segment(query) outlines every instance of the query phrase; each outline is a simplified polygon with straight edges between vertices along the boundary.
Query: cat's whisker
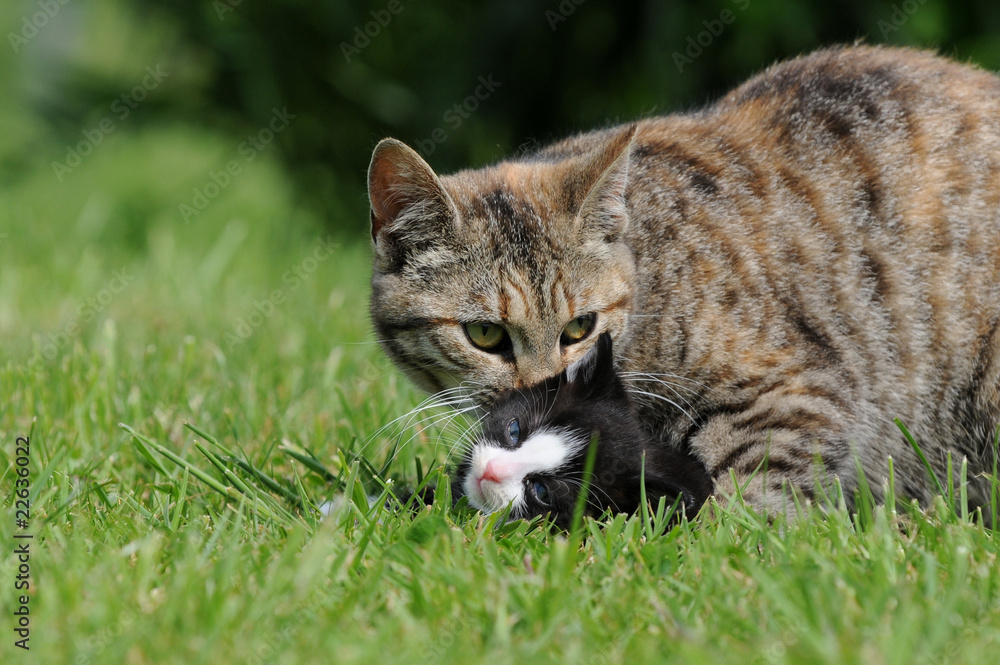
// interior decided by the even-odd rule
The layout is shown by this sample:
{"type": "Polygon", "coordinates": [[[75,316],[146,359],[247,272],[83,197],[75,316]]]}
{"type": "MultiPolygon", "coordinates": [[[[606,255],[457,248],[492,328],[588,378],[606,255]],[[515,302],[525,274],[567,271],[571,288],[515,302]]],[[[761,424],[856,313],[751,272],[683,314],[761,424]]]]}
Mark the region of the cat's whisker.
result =
{"type": "MultiPolygon", "coordinates": [[[[670,382],[656,377],[649,378],[640,378],[639,381],[650,381],[661,385],[668,389],[679,399],[685,403],[685,404],[690,410],[695,411],[695,408],[687,398],[679,392],[680,386],[676,386],[670,382]]],[[[701,398],[702,396],[694,392],[694,398],[701,398]]]]}
{"type": "MultiPolygon", "coordinates": [[[[454,419],[468,412],[476,410],[478,407],[473,406],[464,409],[450,410],[442,414],[436,414],[430,418],[426,418],[420,421],[420,428],[404,441],[396,440],[396,450],[393,457],[422,433],[428,429],[434,428],[444,421],[446,424],[442,428],[438,441],[446,428],[452,424],[454,419]]],[[[391,441],[387,441],[375,454],[380,455],[390,446],[391,441]]]]}
{"type": "MultiPolygon", "coordinates": [[[[545,413],[543,417],[543,421],[547,420],[550,414],[552,409],[555,405],[557,401],[559,392],[562,387],[561,383],[557,385],[553,395],[552,396],[551,403],[547,403],[547,407],[545,413]]],[[[548,402],[548,391],[545,395],[546,402],[548,402]]]]}
{"type": "Polygon", "coordinates": [[[459,406],[462,402],[456,402],[453,404],[438,402],[411,411],[385,425],[371,435],[365,440],[364,445],[366,446],[374,440],[378,438],[388,431],[395,429],[396,424],[403,423],[397,427],[401,434],[412,427],[422,428],[428,419],[437,417],[438,413],[438,409],[454,406],[459,406]]]}
{"type": "MultiPolygon", "coordinates": [[[[460,427],[457,420],[470,412],[484,412],[476,398],[484,393],[482,382],[465,381],[456,386],[442,390],[428,396],[407,412],[385,424],[368,437],[362,445],[361,450],[365,449],[375,440],[388,431],[396,429],[400,432],[398,436],[389,438],[376,452],[374,457],[382,455],[395,439],[395,450],[386,463],[393,461],[401,451],[422,433],[435,428],[439,430],[435,443],[440,444],[446,435],[452,433],[458,440],[460,445],[463,440],[475,431],[474,427],[460,427]],[[409,437],[403,439],[404,431],[416,429],[409,437]]],[[[481,414],[475,424],[479,424],[486,415],[481,414]]],[[[361,451],[353,457],[360,457],[361,451]]]]}
{"type": "Polygon", "coordinates": [[[671,373],[656,373],[648,372],[622,371],[619,376],[626,377],[642,377],[670,379],[687,382],[693,384],[710,392],[717,391],[717,389],[703,382],[682,375],[671,373]]]}
{"type": "Polygon", "coordinates": [[[465,389],[462,385],[429,396],[409,411],[387,423],[374,432],[365,442],[366,446],[372,440],[391,428],[402,422],[399,429],[404,431],[409,427],[420,424],[426,417],[422,417],[414,422],[414,418],[426,412],[441,408],[459,407],[468,402],[474,402],[464,393],[465,389]]]}
{"type": "Polygon", "coordinates": [[[685,409],[672,400],[662,395],[633,388],[627,391],[631,394],[637,394],[647,396],[654,399],[660,400],[672,405],[691,421],[694,425],[698,424],[694,417],[685,409]]]}
{"type": "Polygon", "coordinates": [[[453,420],[449,420],[442,428],[442,438],[444,434],[451,434],[454,436],[453,443],[445,443],[451,451],[465,446],[478,431],[479,424],[486,418],[488,414],[483,414],[468,426],[460,428],[460,425],[453,420]]]}
{"type": "MultiPolygon", "coordinates": [[[[683,394],[672,385],[667,382],[659,380],[654,382],[661,385],[668,390],[680,400],[692,411],[696,411],[694,404],[683,394]]],[[[688,395],[697,402],[700,396],[696,395],[688,395]]],[[[639,390],[638,386],[633,387],[627,387],[626,390],[639,390]]],[[[654,390],[651,386],[649,390],[654,390]]]]}
{"type": "MultiPolygon", "coordinates": [[[[620,512],[616,502],[611,497],[607,492],[600,487],[595,485],[592,480],[589,487],[589,492],[595,494],[599,493],[605,499],[607,504],[616,512],[620,512]]],[[[582,472],[578,472],[582,478],[578,479],[570,475],[564,476],[561,479],[571,486],[575,486],[578,490],[582,490],[583,486],[582,472]]]]}
{"type": "Polygon", "coordinates": [[[451,447],[446,456],[445,464],[448,464],[456,454],[463,456],[475,446],[478,440],[479,425],[487,418],[489,414],[483,414],[463,433],[459,437],[451,447]]]}
{"type": "MultiPolygon", "coordinates": [[[[623,379],[635,381],[658,381],[665,382],[679,389],[687,391],[695,396],[701,396],[700,392],[691,386],[680,383],[680,381],[685,381],[684,377],[665,374],[660,375],[636,372],[623,372],[621,375],[623,379]]],[[[712,389],[705,387],[706,391],[712,389]]],[[[692,381],[688,380],[689,384],[692,381]]]]}

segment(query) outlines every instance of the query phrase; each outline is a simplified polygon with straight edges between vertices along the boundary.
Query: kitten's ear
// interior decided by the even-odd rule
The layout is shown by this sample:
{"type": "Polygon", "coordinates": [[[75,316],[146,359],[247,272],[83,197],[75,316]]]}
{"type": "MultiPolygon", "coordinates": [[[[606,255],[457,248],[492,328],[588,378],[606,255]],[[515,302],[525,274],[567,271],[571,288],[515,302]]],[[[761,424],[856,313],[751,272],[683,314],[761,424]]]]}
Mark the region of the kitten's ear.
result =
{"type": "Polygon", "coordinates": [[[633,124],[615,134],[585,165],[582,172],[589,175],[591,184],[588,192],[578,212],[578,223],[584,234],[597,236],[612,243],[626,231],[628,223],[628,214],[625,196],[630,159],[631,146],[638,126],[633,124]]]}
{"type": "MultiPolygon", "coordinates": [[[[651,501],[655,509],[661,497],[665,497],[668,507],[680,497],[679,508],[683,506],[688,518],[693,518],[714,490],[714,484],[704,465],[689,452],[682,452],[672,447],[660,445],[653,449],[646,448],[644,460],[645,468],[644,480],[647,501],[651,501]]],[[[635,506],[639,506],[642,498],[636,483],[635,506]]]]}
{"type": "MultiPolygon", "coordinates": [[[[707,495],[702,496],[697,494],[693,491],[674,483],[668,478],[664,476],[646,473],[644,481],[646,492],[645,496],[655,512],[661,498],[665,498],[665,505],[668,510],[677,502],[677,511],[674,515],[674,520],[679,519],[682,508],[689,519],[693,519],[707,499],[707,495]]],[[[635,504],[637,508],[641,506],[642,495],[637,490],[635,504]]]]}
{"type": "Polygon", "coordinates": [[[391,230],[393,237],[418,237],[440,235],[442,222],[450,225],[458,221],[454,206],[437,175],[418,153],[400,141],[393,139],[384,139],[375,147],[368,173],[368,190],[371,208],[371,235],[377,246],[383,233],[391,230]]]}
{"type": "Polygon", "coordinates": [[[618,384],[614,368],[613,343],[609,332],[603,332],[597,341],[585,355],[566,369],[566,377],[567,383],[582,394],[586,396],[616,388],[618,384]]]}

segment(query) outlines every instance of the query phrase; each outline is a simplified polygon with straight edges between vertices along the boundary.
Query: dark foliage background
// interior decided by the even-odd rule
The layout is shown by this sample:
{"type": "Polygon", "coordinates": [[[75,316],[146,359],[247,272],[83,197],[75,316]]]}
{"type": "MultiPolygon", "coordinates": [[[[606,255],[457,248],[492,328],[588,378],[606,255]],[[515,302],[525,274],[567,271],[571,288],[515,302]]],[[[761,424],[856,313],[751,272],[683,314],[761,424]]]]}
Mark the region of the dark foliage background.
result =
{"type": "MultiPolygon", "coordinates": [[[[423,148],[430,163],[441,172],[485,163],[567,134],[616,121],[702,105],[774,60],[833,43],[857,41],[924,46],[994,69],[1000,68],[1000,4],[993,0],[908,0],[904,2],[759,0],[666,1],[548,0],[542,2],[390,0],[321,2],[313,0],[142,0],[102,3],[72,0],[25,57],[9,58],[6,68],[18,74],[33,121],[29,130],[0,142],[2,164],[10,174],[39,152],[59,155],[62,146],[77,139],[89,116],[136,83],[136,73],[154,62],[170,72],[171,81],[139,108],[127,131],[159,123],[180,123],[230,136],[235,144],[266,126],[277,107],[297,116],[273,142],[302,202],[337,229],[360,234],[366,222],[364,176],[371,149],[379,138],[390,135],[423,148]],[[474,93],[482,78],[497,85],[465,118],[452,109],[474,93]]],[[[192,187],[205,177],[201,172],[192,177],[192,187]]],[[[22,3],[29,15],[36,3],[22,3]]]]}

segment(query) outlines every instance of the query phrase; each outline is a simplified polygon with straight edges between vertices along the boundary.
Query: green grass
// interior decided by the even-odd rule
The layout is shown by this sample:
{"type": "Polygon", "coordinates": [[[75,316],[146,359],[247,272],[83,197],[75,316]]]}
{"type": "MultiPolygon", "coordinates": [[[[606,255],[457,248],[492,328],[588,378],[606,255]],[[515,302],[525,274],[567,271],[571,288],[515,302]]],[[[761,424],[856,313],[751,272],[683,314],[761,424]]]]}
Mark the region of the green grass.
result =
{"type": "Polygon", "coordinates": [[[367,319],[368,249],[364,238],[334,237],[339,245],[327,259],[308,261],[328,231],[295,205],[289,184],[265,154],[189,225],[176,209],[233,150],[222,138],[170,127],[114,135],[61,184],[44,159],[0,190],[0,393],[0,489],[2,500],[0,578],[0,658],[6,663],[539,663],[983,663],[995,661],[1000,639],[1000,568],[995,534],[941,505],[927,512],[881,507],[862,517],[811,509],[792,524],[768,523],[739,504],[716,507],[695,521],[668,528],[653,515],[585,522],[571,537],[435,505],[410,513],[369,506],[364,493],[382,491],[369,466],[405,485],[438,475],[458,427],[382,428],[423,399],[387,362],[370,335],[367,319]],[[15,436],[31,434],[32,526],[31,654],[13,648],[13,459],[15,436]],[[326,521],[294,504],[320,503],[338,488],[348,497],[326,521]],[[330,483],[287,452],[308,450],[338,478],[330,483]],[[232,461],[241,459],[283,484],[283,499],[232,461]],[[112,295],[115,270],[127,284],[112,295]],[[389,459],[395,441],[408,441],[389,459]]]}

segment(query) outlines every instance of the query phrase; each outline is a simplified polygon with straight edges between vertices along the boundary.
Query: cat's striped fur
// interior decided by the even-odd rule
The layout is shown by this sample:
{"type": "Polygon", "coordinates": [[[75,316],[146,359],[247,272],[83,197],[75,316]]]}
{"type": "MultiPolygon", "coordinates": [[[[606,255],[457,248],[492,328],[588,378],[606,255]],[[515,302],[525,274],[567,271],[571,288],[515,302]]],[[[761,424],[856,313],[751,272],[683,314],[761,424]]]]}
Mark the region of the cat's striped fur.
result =
{"type": "Polygon", "coordinates": [[[666,442],[690,450],[712,474],[718,492],[733,492],[729,469],[747,480],[766,457],[768,472],[755,477],[743,494],[763,508],[776,509],[784,482],[808,497],[816,490],[816,459],[841,480],[850,502],[858,460],[879,497],[889,455],[894,458],[898,491],[926,502],[932,489],[924,470],[892,420],[899,417],[915,435],[942,479],[949,450],[957,466],[967,457],[971,476],[970,503],[984,504],[988,484],[980,475],[992,467],[991,439],[1000,411],[1000,77],[925,52],[861,46],[830,49],[774,66],[700,112],[666,116],[578,136],[513,161],[439,178],[416,153],[395,140],[377,146],[369,175],[375,257],[371,311],[377,333],[389,355],[420,385],[433,392],[465,383],[485,405],[501,389],[537,383],[579,358],[603,330],[614,338],[617,360],[643,422],[666,442]],[[501,323],[510,339],[506,352],[488,353],[470,343],[463,322],[501,323]],[[596,312],[596,328],[579,344],[563,345],[559,333],[575,316],[596,312]]]}

